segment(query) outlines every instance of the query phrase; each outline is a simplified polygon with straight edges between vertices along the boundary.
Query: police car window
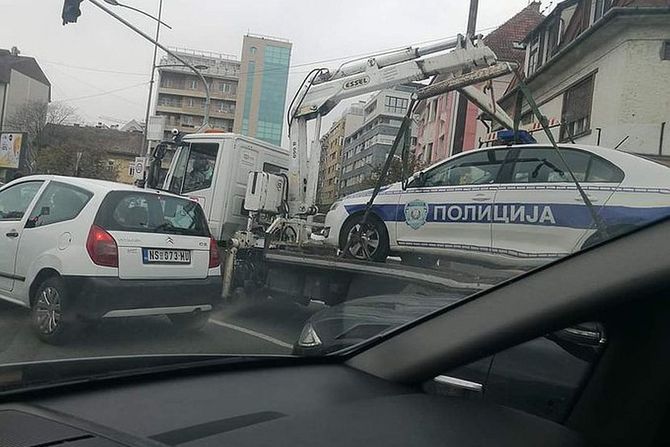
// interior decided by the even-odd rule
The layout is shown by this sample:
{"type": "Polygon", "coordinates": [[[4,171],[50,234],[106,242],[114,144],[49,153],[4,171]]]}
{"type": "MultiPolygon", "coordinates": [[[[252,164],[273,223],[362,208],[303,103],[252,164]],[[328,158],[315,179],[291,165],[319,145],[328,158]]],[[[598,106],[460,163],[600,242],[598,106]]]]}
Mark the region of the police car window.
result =
{"type": "MultiPolygon", "coordinates": [[[[526,148],[521,150],[516,160],[512,174],[512,183],[540,183],[571,182],[572,178],[565,164],[554,148],[526,148]]],[[[561,153],[569,165],[578,181],[585,181],[587,172],[591,158],[591,156],[585,152],[562,149],[561,153]]]]}
{"type": "Polygon", "coordinates": [[[47,187],[37,202],[28,220],[28,227],[39,227],[73,219],[78,216],[81,211],[91,198],[94,195],[88,191],[76,187],[55,182],[51,182],[47,187]]]}
{"type": "Polygon", "coordinates": [[[211,187],[215,164],[219,146],[218,144],[210,143],[192,143],[190,149],[190,154],[186,168],[186,172],[182,192],[185,193],[196,191],[211,187]]]}
{"type": "Polygon", "coordinates": [[[422,186],[426,187],[447,186],[490,184],[495,182],[505,157],[507,150],[495,150],[493,151],[480,151],[460,157],[452,162],[448,162],[434,168],[426,173],[425,180],[422,186]]]}
{"type": "Polygon", "coordinates": [[[41,187],[43,182],[39,181],[27,182],[9,187],[0,192],[0,221],[11,220],[21,220],[31,202],[41,187]]]}
{"type": "Polygon", "coordinates": [[[609,182],[618,183],[624,180],[624,174],[622,170],[607,161],[593,155],[587,175],[587,182],[609,182]]]}

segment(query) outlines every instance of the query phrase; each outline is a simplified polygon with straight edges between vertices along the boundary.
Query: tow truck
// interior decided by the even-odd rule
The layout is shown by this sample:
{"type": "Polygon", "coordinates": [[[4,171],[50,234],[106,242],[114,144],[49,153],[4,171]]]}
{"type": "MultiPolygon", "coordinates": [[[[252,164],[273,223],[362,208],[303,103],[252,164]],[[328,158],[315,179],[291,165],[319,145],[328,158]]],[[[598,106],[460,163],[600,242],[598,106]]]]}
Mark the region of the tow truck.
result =
{"type": "MultiPolygon", "coordinates": [[[[248,175],[244,200],[242,207],[248,215],[246,225],[230,237],[225,232],[216,234],[224,238],[219,242],[227,251],[224,267],[224,297],[232,298],[256,296],[289,297],[305,303],[313,300],[332,304],[366,294],[366,276],[382,276],[388,292],[401,290],[411,284],[429,288],[475,289],[495,282],[495,278],[482,277],[475,283],[427,274],[406,266],[392,263],[369,263],[343,258],[336,248],[326,246],[315,236],[321,225],[314,220],[318,212],[315,201],[319,163],[319,138],[322,118],[344,100],[409,82],[434,80],[414,93],[408,110],[388,156],[387,163],[393,158],[410,124],[415,103],[457,89],[503,128],[512,129],[515,122],[483,92],[474,85],[514,72],[517,67],[513,64],[498,62],[495,53],[484,44],[480,36],[460,36],[423,47],[408,47],[402,50],[373,56],[342,65],[333,72],[326,69],[315,69],[307,77],[293,99],[288,116],[290,146],[285,170],[260,169],[256,162],[248,175]],[[308,144],[308,124],[314,120],[313,143],[308,144]]],[[[221,141],[220,148],[226,148],[224,142],[237,136],[209,131],[207,135],[191,135],[176,144],[181,152],[194,143],[221,141]]],[[[176,155],[163,186],[172,191],[182,156],[176,155]]],[[[211,197],[223,197],[214,186],[211,197]]],[[[226,223],[214,222],[215,229],[224,228],[226,223]]],[[[409,148],[404,146],[402,158],[406,160],[409,148]]],[[[162,159],[162,154],[155,152],[154,161],[162,159]]],[[[221,188],[227,188],[228,182],[217,182],[221,188]]],[[[227,156],[219,155],[217,165],[227,156]]]]}

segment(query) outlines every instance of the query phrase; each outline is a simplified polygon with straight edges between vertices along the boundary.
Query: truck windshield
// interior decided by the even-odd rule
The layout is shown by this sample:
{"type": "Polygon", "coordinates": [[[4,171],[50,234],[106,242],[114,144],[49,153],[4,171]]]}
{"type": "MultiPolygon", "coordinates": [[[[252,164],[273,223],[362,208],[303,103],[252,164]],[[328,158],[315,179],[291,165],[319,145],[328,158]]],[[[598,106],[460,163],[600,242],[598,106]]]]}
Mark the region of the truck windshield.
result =
{"type": "Polygon", "coordinates": [[[175,167],[168,190],[175,193],[187,193],[202,190],[211,187],[219,145],[218,143],[192,143],[181,147],[175,163],[175,167]]]}

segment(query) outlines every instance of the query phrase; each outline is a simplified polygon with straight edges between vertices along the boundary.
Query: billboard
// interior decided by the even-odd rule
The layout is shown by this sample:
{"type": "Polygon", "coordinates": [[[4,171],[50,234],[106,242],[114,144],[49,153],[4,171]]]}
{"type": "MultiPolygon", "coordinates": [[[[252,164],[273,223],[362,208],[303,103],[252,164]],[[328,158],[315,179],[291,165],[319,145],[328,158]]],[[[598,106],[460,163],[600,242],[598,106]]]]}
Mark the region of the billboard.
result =
{"type": "Polygon", "coordinates": [[[23,133],[0,133],[0,168],[19,169],[22,146],[24,135],[23,133]]]}

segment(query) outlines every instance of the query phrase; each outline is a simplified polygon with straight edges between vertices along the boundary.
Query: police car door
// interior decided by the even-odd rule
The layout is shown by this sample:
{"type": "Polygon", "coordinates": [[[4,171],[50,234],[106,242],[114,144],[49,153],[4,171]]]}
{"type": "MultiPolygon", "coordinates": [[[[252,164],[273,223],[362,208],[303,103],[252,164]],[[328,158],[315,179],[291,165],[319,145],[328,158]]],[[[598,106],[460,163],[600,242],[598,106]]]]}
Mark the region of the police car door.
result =
{"type": "MultiPolygon", "coordinates": [[[[551,258],[563,256],[573,251],[578,241],[589,231],[593,232],[595,227],[592,217],[559,154],[551,147],[525,147],[520,149],[512,168],[508,183],[500,185],[494,208],[493,233],[493,249],[514,257],[527,258],[551,258]]],[[[616,185],[604,181],[595,171],[601,171],[604,160],[585,151],[564,148],[561,153],[584,189],[597,213],[612,195],[616,185]]]]}
{"type": "Polygon", "coordinates": [[[400,206],[404,208],[403,219],[397,223],[396,229],[398,249],[403,250],[477,252],[488,251],[491,246],[491,223],[497,178],[507,151],[505,148],[494,150],[481,150],[459,156],[429,169],[420,177],[411,182],[401,196],[400,206]]]}

